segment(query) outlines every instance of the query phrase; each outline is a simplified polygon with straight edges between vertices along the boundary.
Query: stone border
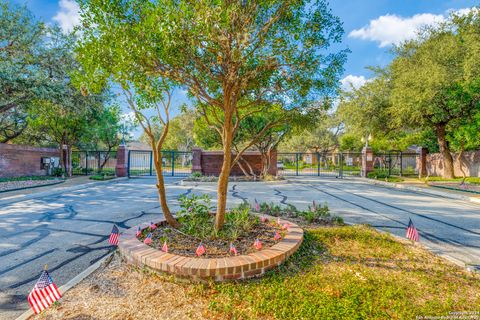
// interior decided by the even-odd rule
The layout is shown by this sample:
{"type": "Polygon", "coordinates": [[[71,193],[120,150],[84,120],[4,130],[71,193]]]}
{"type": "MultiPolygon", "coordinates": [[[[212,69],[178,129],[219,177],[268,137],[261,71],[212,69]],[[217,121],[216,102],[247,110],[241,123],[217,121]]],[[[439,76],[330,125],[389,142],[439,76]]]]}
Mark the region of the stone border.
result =
{"type": "MultiPolygon", "coordinates": [[[[221,281],[244,279],[260,276],[269,270],[281,264],[299,248],[303,240],[303,230],[297,225],[281,218],[280,223],[289,223],[290,226],[285,237],[275,245],[247,255],[243,255],[221,258],[205,258],[187,257],[164,252],[146,245],[136,238],[136,231],[138,226],[129,229],[121,235],[118,247],[120,252],[127,262],[142,267],[148,267],[154,270],[172,274],[181,278],[187,278],[197,281],[204,281],[208,280],[221,281]]],[[[149,223],[144,223],[139,226],[142,230],[148,227],[149,223]]],[[[276,217],[267,216],[270,220],[276,217]]],[[[163,219],[157,222],[157,223],[166,221],[163,219]]]]}

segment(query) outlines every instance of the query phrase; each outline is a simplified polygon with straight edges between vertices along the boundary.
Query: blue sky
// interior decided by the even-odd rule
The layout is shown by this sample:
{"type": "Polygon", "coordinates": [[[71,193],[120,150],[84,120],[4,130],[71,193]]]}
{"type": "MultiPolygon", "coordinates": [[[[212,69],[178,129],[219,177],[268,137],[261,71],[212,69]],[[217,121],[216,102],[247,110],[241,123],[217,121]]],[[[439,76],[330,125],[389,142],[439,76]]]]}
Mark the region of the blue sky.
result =
{"type": "MultiPolygon", "coordinates": [[[[416,29],[420,26],[443,20],[450,10],[462,10],[480,4],[479,0],[376,0],[331,0],[330,5],[334,14],[340,17],[344,25],[345,35],[341,48],[347,47],[351,50],[342,77],[342,85],[347,88],[350,84],[360,87],[371,75],[366,66],[384,66],[392,59],[389,51],[392,45],[413,36],[416,29]]],[[[78,21],[77,6],[74,0],[9,0],[19,4],[25,4],[33,13],[37,17],[46,22],[56,22],[66,30],[71,29],[78,21]]],[[[178,105],[185,102],[185,95],[179,91],[176,95],[178,105]]]]}

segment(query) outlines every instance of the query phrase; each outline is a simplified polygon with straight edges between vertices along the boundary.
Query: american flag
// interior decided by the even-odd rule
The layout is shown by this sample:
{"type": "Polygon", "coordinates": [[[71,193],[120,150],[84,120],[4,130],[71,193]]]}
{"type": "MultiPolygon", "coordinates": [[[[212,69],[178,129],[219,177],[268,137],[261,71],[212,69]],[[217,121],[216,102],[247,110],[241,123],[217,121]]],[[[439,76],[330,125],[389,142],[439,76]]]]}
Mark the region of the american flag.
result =
{"type": "Polygon", "coordinates": [[[202,255],[206,252],[206,248],[205,247],[201,242],[200,244],[197,248],[195,253],[196,253],[197,256],[201,256],[202,255]]]}
{"type": "Polygon", "coordinates": [[[151,244],[152,240],[152,235],[150,232],[144,240],[144,244],[151,244]]]}
{"type": "Polygon", "coordinates": [[[230,247],[229,252],[230,253],[234,255],[237,255],[238,253],[237,249],[236,248],[233,244],[234,243],[230,243],[230,247]]]}
{"type": "Polygon", "coordinates": [[[283,230],[288,230],[288,229],[290,226],[291,225],[287,222],[283,224],[282,227],[283,230]]]}
{"type": "Polygon", "coordinates": [[[262,247],[262,242],[257,238],[254,243],[254,245],[255,249],[260,250],[262,247]]]}
{"type": "Polygon", "coordinates": [[[411,219],[409,219],[409,222],[406,233],[406,237],[411,240],[414,241],[418,242],[419,240],[419,234],[413,223],[411,219]]]}
{"type": "Polygon", "coordinates": [[[61,294],[49,274],[45,269],[41,275],[39,279],[32,290],[28,296],[28,301],[31,307],[35,314],[39,313],[53,304],[53,303],[61,298],[61,294]]]}
{"type": "Polygon", "coordinates": [[[109,238],[109,243],[112,245],[117,246],[119,242],[119,230],[117,226],[115,225],[114,224],[109,238]]]}
{"type": "Polygon", "coordinates": [[[162,251],[168,253],[168,246],[166,241],[164,241],[164,243],[162,247],[162,251]]]}
{"type": "Polygon", "coordinates": [[[274,240],[277,241],[281,239],[281,236],[279,232],[277,230],[274,235],[274,240]]]}
{"type": "Polygon", "coordinates": [[[141,228],[139,225],[137,228],[136,235],[136,237],[139,237],[141,234],[142,229],[141,228]]]}
{"type": "Polygon", "coordinates": [[[266,216],[262,216],[261,219],[262,222],[264,223],[268,221],[268,218],[266,216]]]}
{"type": "Polygon", "coordinates": [[[151,230],[155,230],[157,228],[156,224],[155,224],[152,222],[150,222],[150,228],[151,230]]]}
{"type": "Polygon", "coordinates": [[[260,205],[255,197],[255,210],[256,212],[260,212],[260,205]]]}

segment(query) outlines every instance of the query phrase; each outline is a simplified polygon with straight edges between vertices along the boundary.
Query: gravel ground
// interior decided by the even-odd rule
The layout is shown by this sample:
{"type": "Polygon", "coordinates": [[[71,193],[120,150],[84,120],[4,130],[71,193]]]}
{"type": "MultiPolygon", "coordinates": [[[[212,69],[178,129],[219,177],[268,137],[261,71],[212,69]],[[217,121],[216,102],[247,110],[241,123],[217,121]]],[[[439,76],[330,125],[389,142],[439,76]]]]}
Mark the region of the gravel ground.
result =
{"type": "Polygon", "coordinates": [[[56,183],[60,180],[52,179],[50,180],[32,180],[18,181],[14,181],[0,182],[0,191],[5,191],[12,190],[20,188],[32,187],[37,186],[42,186],[56,183]]]}

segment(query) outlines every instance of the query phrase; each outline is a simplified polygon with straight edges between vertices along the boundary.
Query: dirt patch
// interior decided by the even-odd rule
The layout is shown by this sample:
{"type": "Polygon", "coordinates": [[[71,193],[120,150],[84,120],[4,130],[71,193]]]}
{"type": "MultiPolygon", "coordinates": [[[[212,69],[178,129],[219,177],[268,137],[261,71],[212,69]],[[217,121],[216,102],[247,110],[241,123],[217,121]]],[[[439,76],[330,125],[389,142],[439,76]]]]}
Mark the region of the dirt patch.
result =
{"type": "Polygon", "coordinates": [[[137,238],[143,242],[148,233],[152,232],[152,241],[149,245],[156,249],[161,250],[166,240],[169,253],[190,257],[196,257],[196,248],[202,243],[206,249],[206,253],[201,257],[212,258],[216,258],[232,256],[235,253],[230,252],[230,243],[232,243],[239,254],[248,254],[256,251],[254,244],[257,238],[262,244],[262,248],[268,248],[279,242],[281,239],[275,240],[274,237],[277,231],[283,239],[287,231],[275,221],[269,221],[263,222],[261,221],[246,233],[239,237],[234,241],[222,239],[211,239],[203,240],[183,233],[164,224],[160,225],[152,231],[148,228],[137,238]]]}
{"type": "Polygon", "coordinates": [[[77,320],[84,319],[180,319],[213,319],[207,316],[208,301],[197,296],[193,293],[191,285],[175,282],[166,277],[147,272],[122,262],[120,257],[117,253],[108,265],[101,268],[72,289],[62,298],[61,303],[58,303],[41,315],[33,317],[33,319],[73,319],[77,320]]]}

